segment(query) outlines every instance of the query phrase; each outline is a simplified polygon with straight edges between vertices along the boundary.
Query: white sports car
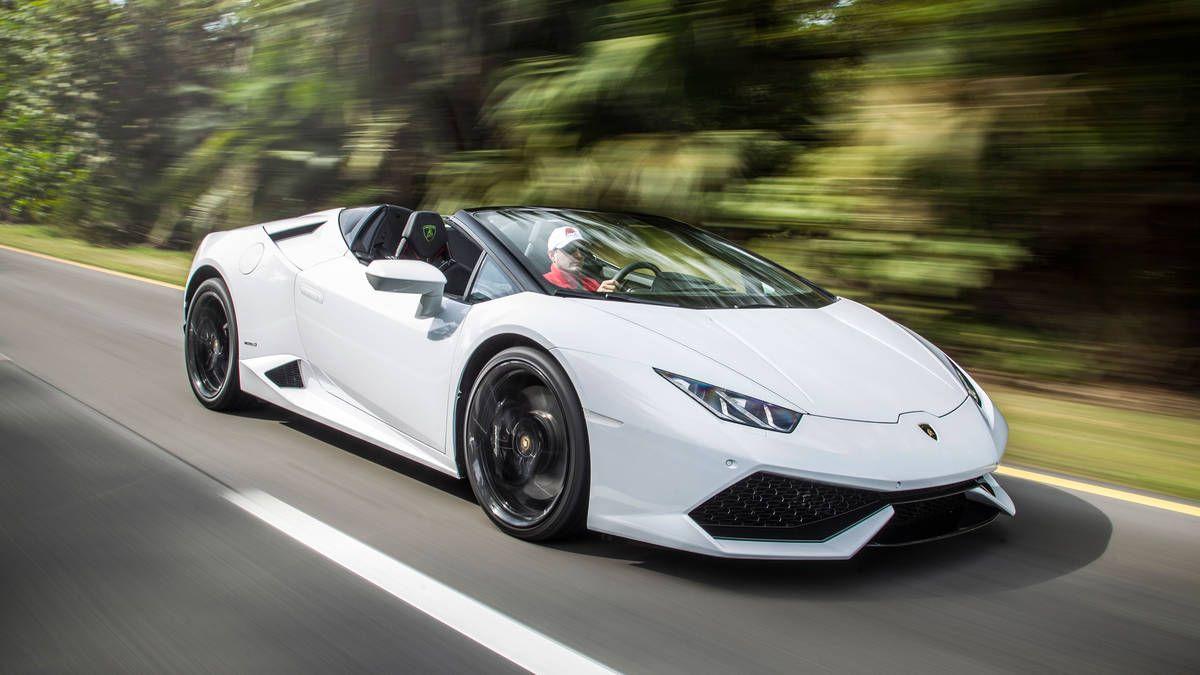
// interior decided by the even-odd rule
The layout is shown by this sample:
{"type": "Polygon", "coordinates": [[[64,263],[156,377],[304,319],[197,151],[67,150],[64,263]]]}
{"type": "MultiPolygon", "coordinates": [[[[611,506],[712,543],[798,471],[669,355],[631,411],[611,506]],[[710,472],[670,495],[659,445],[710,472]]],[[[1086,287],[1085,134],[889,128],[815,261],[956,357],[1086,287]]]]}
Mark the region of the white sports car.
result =
{"type": "Polygon", "coordinates": [[[470,209],[450,216],[384,205],[330,211],[208,235],[196,252],[184,298],[186,368],[195,394],[210,409],[229,410],[254,396],[458,477],[466,476],[484,512],[504,533],[539,541],[586,529],[707,555],[754,558],[849,558],[865,546],[906,544],[965,532],[1014,511],[1013,502],[992,476],[1008,440],[1006,420],[975,381],[933,344],[867,307],[835,295],[713,234],[662,217],[568,209],[508,207],[470,209]]]}

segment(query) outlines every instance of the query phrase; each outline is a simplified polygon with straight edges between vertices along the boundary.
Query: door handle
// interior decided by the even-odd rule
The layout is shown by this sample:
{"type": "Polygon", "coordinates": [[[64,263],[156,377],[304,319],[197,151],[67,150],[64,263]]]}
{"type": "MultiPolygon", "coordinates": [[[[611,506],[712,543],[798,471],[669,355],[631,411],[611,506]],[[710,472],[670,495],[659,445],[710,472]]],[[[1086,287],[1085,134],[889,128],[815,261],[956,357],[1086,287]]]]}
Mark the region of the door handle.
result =
{"type": "Polygon", "coordinates": [[[301,294],[319,304],[323,302],[323,294],[318,290],[306,284],[301,283],[299,289],[301,294]]]}

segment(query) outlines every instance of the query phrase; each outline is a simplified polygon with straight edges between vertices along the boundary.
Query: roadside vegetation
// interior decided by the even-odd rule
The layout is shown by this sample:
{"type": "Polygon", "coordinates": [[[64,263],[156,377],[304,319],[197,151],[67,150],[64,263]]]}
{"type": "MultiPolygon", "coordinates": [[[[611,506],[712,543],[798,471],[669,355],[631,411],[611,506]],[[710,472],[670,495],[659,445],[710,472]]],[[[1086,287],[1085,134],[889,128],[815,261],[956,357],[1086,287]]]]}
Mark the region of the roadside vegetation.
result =
{"type": "Polygon", "coordinates": [[[192,254],[188,251],[163,250],[144,245],[125,247],[101,246],[64,234],[60,230],[45,226],[0,224],[0,244],[20,249],[169,283],[183,285],[191,262],[192,254]]]}
{"type": "MultiPolygon", "coordinates": [[[[1200,501],[1200,420],[1194,415],[1171,414],[1141,409],[1122,409],[1119,403],[1084,401],[1061,394],[1022,390],[1003,385],[988,385],[987,390],[1009,421],[1011,433],[1005,463],[1043,469],[1200,501]]],[[[1200,400],[1181,400],[1192,405],[1192,410],[1198,409],[1200,400]]]]}
{"type": "Polygon", "coordinates": [[[1062,382],[1130,382],[1200,392],[1200,322],[1195,321],[1200,261],[1196,228],[1200,92],[1200,4],[1191,0],[1003,0],[445,0],[130,0],[45,0],[0,5],[0,220],[53,225],[93,243],[188,249],[209,231],[341,205],[383,201],[446,211],[485,204],[535,203],[650,211],[718,230],[846,296],[869,303],[927,335],[973,367],[1062,382]]]}

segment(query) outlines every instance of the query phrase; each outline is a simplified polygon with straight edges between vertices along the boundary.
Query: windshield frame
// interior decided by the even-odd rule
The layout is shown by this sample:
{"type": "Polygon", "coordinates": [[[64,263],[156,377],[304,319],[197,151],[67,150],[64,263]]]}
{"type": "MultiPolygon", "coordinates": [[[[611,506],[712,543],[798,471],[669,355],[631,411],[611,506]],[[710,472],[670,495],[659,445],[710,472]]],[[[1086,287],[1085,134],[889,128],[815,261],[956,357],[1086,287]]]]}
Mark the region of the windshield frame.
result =
{"type": "MultiPolygon", "coordinates": [[[[723,309],[733,309],[737,307],[700,307],[674,303],[650,296],[641,299],[622,293],[607,294],[575,291],[559,287],[547,281],[523,252],[516,249],[512,242],[485,218],[475,215],[482,212],[513,210],[533,212],[548,216],[565,213],[596,214],[634,218],[663,229],[697,233],[702,237],[709,237],[718,241],[796,281],[800,285],[811,288],[817,296],[824,300],[824,304],[809,306],[783,305],[769,308],[780,309],[805,309],[820,308],[835,302],[840,298],[817,284],[777,263],[719,235],[686,223],[667,217],[643,213],[562,207],[524,206],[488,206],[465,209],[459,212],[467,215],[499,245],[508,255],[510,262],[519,265],[524,277],[546,295],[591,299],[624,301],[702,310],[723,309]]],[[[767,308],[755,303],[752,309],[767,308]]]]}

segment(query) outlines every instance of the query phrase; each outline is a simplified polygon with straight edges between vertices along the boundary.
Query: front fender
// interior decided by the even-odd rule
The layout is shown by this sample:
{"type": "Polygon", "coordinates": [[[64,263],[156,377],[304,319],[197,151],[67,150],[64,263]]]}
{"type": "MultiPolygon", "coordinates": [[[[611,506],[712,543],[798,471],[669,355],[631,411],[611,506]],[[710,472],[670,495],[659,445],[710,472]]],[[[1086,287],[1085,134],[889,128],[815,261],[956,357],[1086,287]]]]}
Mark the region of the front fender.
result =
{"type": "Polygon", "coordinates": [[[464,334],[461,343],[456,372],[460,372],[477,347],[490,338],[505,334],[518,335],[534,342],[555,355],[572,377],[585,408],[603,415],[611,403],[591,392],[585,379],[578,378],[569,353],[594,354],[637,365],[649,373],[658,368],[678,373],[764,400],[792,407],[772,392],[708,356],[619,317],[592,307],[591,303],[607,301],[557,297],[527,292],[478,304],[472,307],[463,325],[464,334]]]}

